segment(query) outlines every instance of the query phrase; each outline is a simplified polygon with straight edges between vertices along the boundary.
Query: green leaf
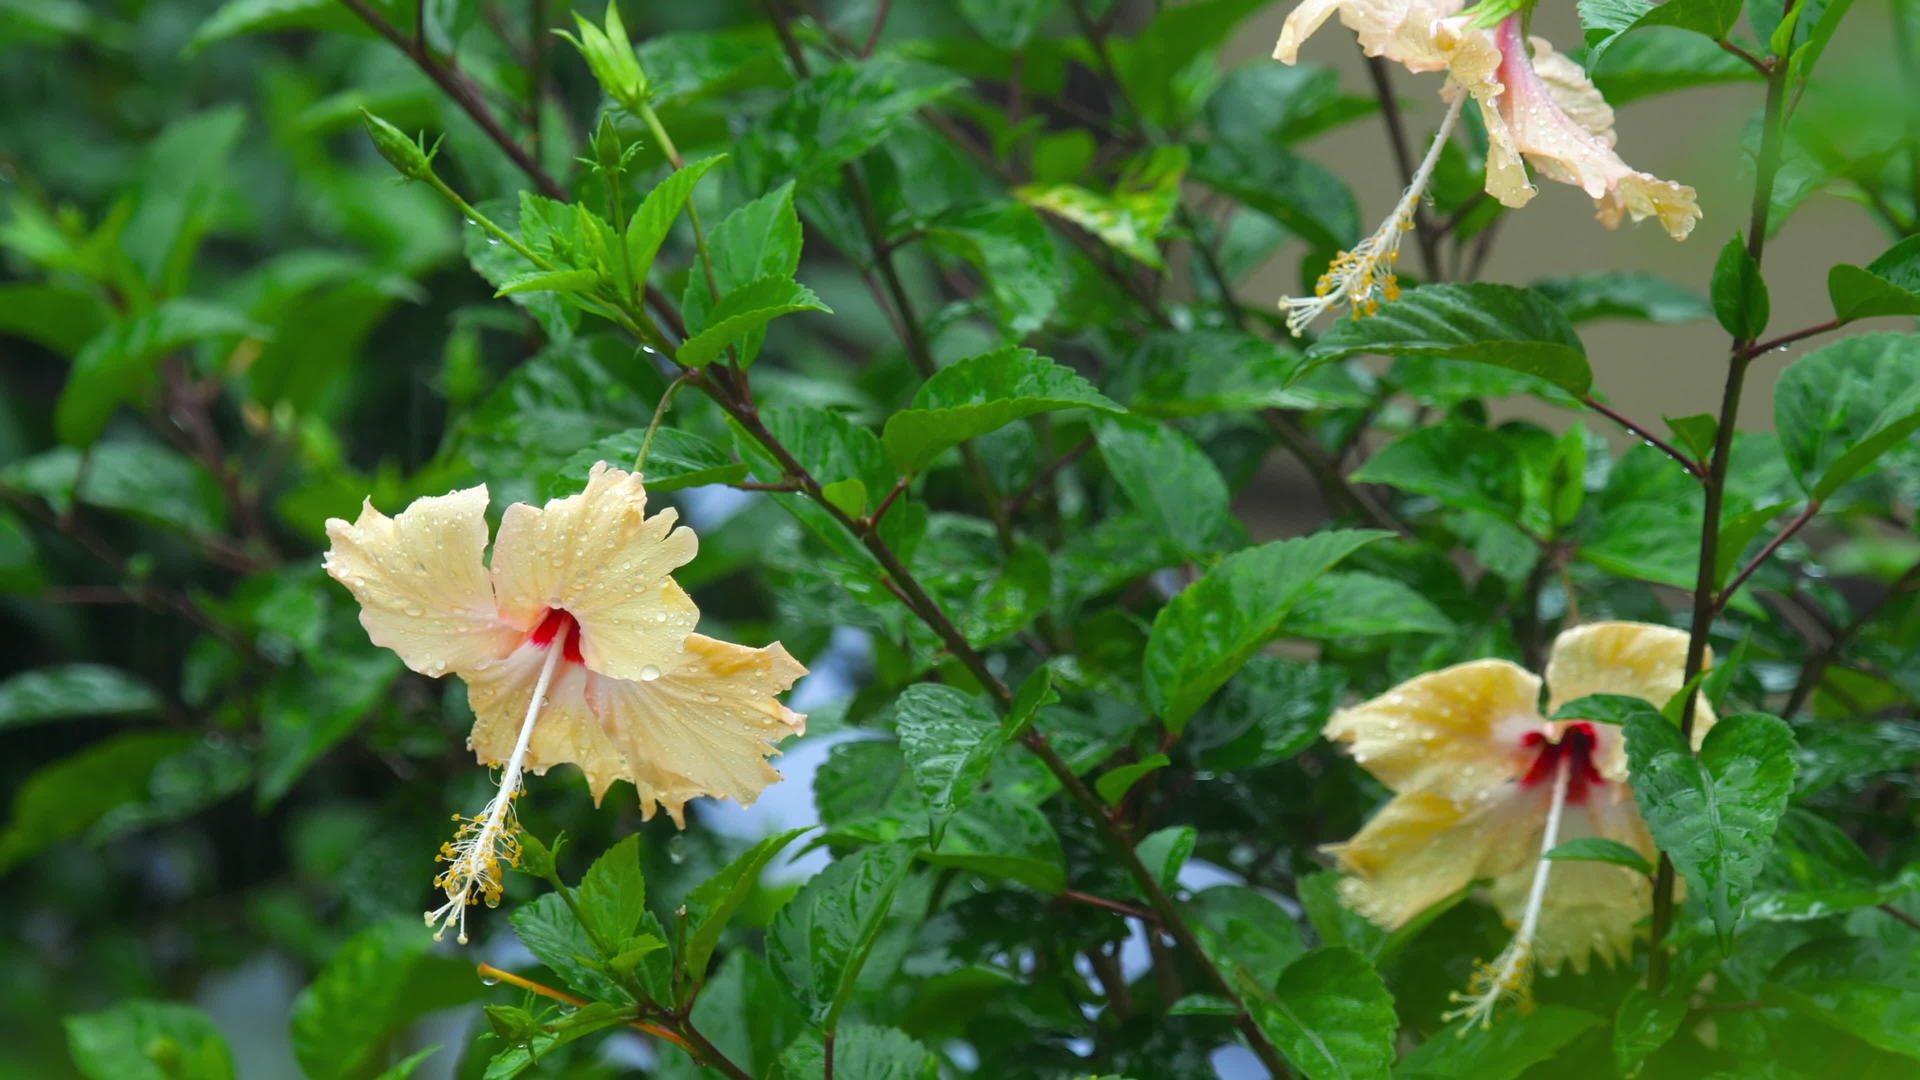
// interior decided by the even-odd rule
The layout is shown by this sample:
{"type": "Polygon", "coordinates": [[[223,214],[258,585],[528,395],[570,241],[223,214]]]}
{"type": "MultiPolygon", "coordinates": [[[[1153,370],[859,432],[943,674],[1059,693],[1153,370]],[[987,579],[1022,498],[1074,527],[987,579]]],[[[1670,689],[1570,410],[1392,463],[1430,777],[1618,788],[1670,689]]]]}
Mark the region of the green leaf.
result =
{"type": "Polygon", "coordinates": [[[1277,986],[1286,968],[1308,951],[1296,919],[1270,897],[1256,889],[1237,885],[1217,885],[1197,893],[1188,904],[1194,931],[1207,955],[1235,985],[1264,987],[1277,986]]]}
{"type": "Polygon", "coordinates": [[[952,687],[925,683],[911,686],[898,697],[890,711],[902,753],[928,806],[930,835],[937,850],[949,817],[968,803],[987,776],[996,754],[1007,743],[1007,733],[984,703],[952,687]]]}
{"type": "Polygon", "coordinates": [[[1748,713],[1724,718],[1710,730],[1695,758],[1675,727],[1662,716],[1649,711],[1627,716],[1624,726],[1634,793],[1653,838],[1704,901],[1723,942],[1730,938],[1746,899],[1772,845],[1774,831],[1792,790],[1795,741],[1785,722],[1766,714],[1748,713]]]}
{"type": "Polygon", "coordinates": [[[1525,507],[1522,461],[1511,442],[1496,431],[1462,422],[1417,428],[1373,456],[1349,478],[1355,482],[1387,484],[1408,491],[1432,496],[1448,506],[1487,513],[1513,522],[1521,518],[1525,507]]]}
{"type": "Polygon", "coordinates": [[[1310,1080],[1387,1080],[1395,1057],[1394,1033],[1398,1025],[1392,997],[1378,973],[1359,953],[1341,947],[1326,947],[1306,954],[1288,966],[1270,993],[1244,995],[1251,1016],[1292,1065],[1310,1080]]]}
{"type": "MultiPolygon", "coordinates": [[[[426,956],[433,943],[432,934],[414,917],[399,917],[362,931],[334,951],[313,981],[295,998],[289,1018],[293,1053],[310,1080],[343,1080],[363,1074],[390,1035],[408,1025],[416,1016],[453,1003],[433,999],[445,995],[412,993],[416,978],[437,963],[426,956]]],[[[478,992],[468,968],[461,982],[478,992]]]]}
{"type": "Polygon", "coordinates": [[[239,312],[205,301],[177,297],[106,329],[88,341],[76,357],[55,409],[54,424],[61,441],[79,447],[99,439],[116,407],[144,396],[154,384],[156,364],[166,355],[195,343],[249,335],[260,336],[266,332],[239,312]]]}
{"type": "Polygon", "coordinates": [[[1066,885],[1065,858],[1060,839],[1043,812],[1005,792],[993,791],[977,797],[952,817],[938,847],[922,856],[931,865],[958,868],[993,877],[1016,881],[1045,894],[1059,894],[1066,885]]]}
{"type": "Polygon", "coordinates": [[[256,804],[261,810],[271,806],[286,794],[313,763],[348,736],[384,698],[403,667],[396,656],[383,649],[367,651],[321,653],[311,664],[294,666],[279,672],[267,686],[261,714],[262,736],[256,804]]]}
{"type": "Polygon", "coordinates": [[[1711,305],[1685,286],[1655,275],[1629,272],[1592,272],[1537,280],[1528,287],[1545,296],[1561,309],[1572,323],[1607,318],[1633,319],[1657,323],[1680,323],[1707,318],[1714,314],[1711,305]]]}
{"type": "Polygon", "coordinates": [[[1698,460],[1704,460],[1710,456],[1716,440],[1718,428],[1718,419],[1711,414],[1704,413],[1675,418],[1667,418],[1667,422],[1677,441],[1698,460]]]}
{"type": "Polygon", "coordinates": [[[1890,948],[1882,942],[1859,938],[1830,938],[1806,943],[1782,960],[1759,990],[1761,1000],[1858,1038],[1876,1047],[1912,1058],[1920,1058],[1920,981],[1916,981],[1910,948],[1890,948]]]}
{"type": "Polygon", "coordinates": [[[814,1023],[832,1027],[846,1004],[896,893],[912,865],[912,850],[906,845],[894,844],[867,848],[837,860],[817,875],[776,916],[768,934],[768,956],[809,1008],[814,1023]]]}
{"type": "MultiPolygon", "coordinates": [[[[626,266],[631,269],[632,283],[636,288],[644,285],[659,251],[699,181],[710,170],[727,159],[725,153],[703,159],[676,170],[649,191],[628,222],[622,241],[625,250],[626,266]]],[[[703,278],[697,271],[694,278],[703,278]]]]}
{"type": "Polygon", "coordinates": [[[1649,877],[1654,874],[1654,867],[1640,852],[1622,842],[1590,835],[1564,841],[1545,854],[1544,858],[1556,860],[1597,861],[1626,867],[1649,877]]]}
{"type": "Polygon", "coordinates": [[[785,101],[766,114],[737,151],[747,168],[749,189],[770,189],[788,176],[798,176],[803,186],[826,176],[877,146],[911,113],[967,85],[963,79],[930,65],[885,54],[859,63],[849,63],[822,70],[795,88],[785,101]]]}
{"type": "MultiPolygon", "coordinates": [[[[837,1030],[832,1074],[836,1080],[935,1080],[939,1075],[938,1061],[930,1051],[900,1029],[863,1024],[851,1024],[837,1030]]],[[[781,1053],[779,1060],[780,1075],[790,1080],[828,1076],[823,1034],[809,1029],[803,1033],[781,1053]]]]}
{"type": "Polygon", "coordinates": [[[1346,675],[1336,666],[1304,663],[1273,656],[1255,656],[1226,684],[1218,700],[1195,720],[1184,740],[1201,753],[1206,768],[1223,770],[1257,768],[1291,758],[1314,743],[1346,688],[1346,675]]]}
{"type": "Polygon", "coordinates": [[[1745,62],[1703,37],[1671,28],[1654,28],[1617,39],[1601,59],[1588,64],[1590,76],[1607,101],[1616,107],[1635,100],[1697,86],[1744,81],[1760,81],[1761,75],[1745,62]]]}
{"type": "MultiPolygon", "coordinates": [[[[690,273],[683,297],[683,313],[690,331],[696,333],[712,324],[715,289],[722,298],[765,278],[793,279],[800,262],[803,236],[794,203],[794,185],[790,182],[734,210],[725,217],[709,239],[708,252],[712,260],[713,281],[709,284],[703,272],[690,273]]],[[[741,363],[749,366],[757,356],[765,331],[755,329],[740,344],[741,363]]]]}
{"type": "Polygon", "coordinates": [[[1077,225],[1119,252],[1155,270],[1165,269],[1157,242],[1178,203],[1179,186],[1188,166],[1188,152],[1182,147],[1160,146],[1129,164],[1111,193],[1096,192],[1071,184],[1030,185],[1016,189],[1014,193],[1025,204],[1077,225]]]}
{"type": "Polygon", "coordinates": [[[1787,461],[1802,487],[1812,499],[1825,500],[1884,453],[1905,442],[1920,425],[1920,335],[1884,333],[1855,336],[1827,346],[1787,367],[1775,389],[1775,420],[1787,461]]]}
{"type": "Polygon", "coordinates": [[[1651,710],[1657,713],[1662,706],[1636,697],[1619,694],[1592,694],[1575,699],[1561,706],[1550,719],[1557,721],[1586,721],[1622,725],[1626,724],[1629,718],[1651,710]]]}
{"type": "Polygon", "coordinates": [[[239,144],[248,113],[240,103],[232,101],[173,121],[147,144],[139,169],[135,207],[121,240],[122,249],[143,272],[147,284],[164,296],[183,293],[196,254],[221,208],[221,191],[231,180],[228,159],[239,144]]]}
{"type": "Polygon", "coordinates": [[[1197,840],[1197,830],[1191,826],[1170,826],[1151,833],[1136,844],[1136,852],[1143,866],[1149,870],[1164,891],[1172,891],[1176,886],[1179,873],[1191,855],[1197,840]]]}
{"type": "Polygon", "coordinates": [[[1305,355],[1246,332],[1195,330],[1151,334],[1131,358],[1134,370],[1121,375],[1137,375],[1130,393],[1118,379],[1107,382],[1111,392],[1127,401],[1132,412],[1156,417],[1192,417],[1218,412],[1255,411],[1268,408],[1301,409],[1363,407],[1372,400],[1345,369],[1333,364],[1309,372],[1305,355]]]}
{"type": "Polygon", "coordinates": [[[94,743],[69,756],[41,765],[24,780],[13,794],[11,814],[0,836],[0,874],[52,844],[77,836],[114,808],[140,799],[147,793],[149,777],[160,762],[191,747],[196,739],[184,733],[168,731],[141,731],[117,735],[94,743]]]}
{"type": "Polygon", "coordinates": [[[150,444],[118,441],[98,443],[85,452],[63,446],[0,468],[0,484],[43,498],[62,513],[77,499],[81,503],[123,513],[143,522],[194,534],[219,533],[225,526],[226,510],[218,483],[201,465],[168,449],[150,444]]]}
{"type": "Polygon", "coordinates": [[[1017,341],[1040,329],[1054,311],[1067,284],[1057,263],[1053,242],[1039,216],[1030,207],[1014,201],[950,212],[926,230],[926,238],[973,264],[984,277],[1005,337],[1017,341]]]}
{"type": "MultiPolygon", "coordinates": [[[[831,312],[812,291],[789,278],[768,277],[743,286],[724,296],[708,315],[706,326],[681,344],[674,358],[687,367],[702,367],[723,356],[728,346],[737,344],[777,317],[803,311],[831,312]]],[[[749,363],[751,358],[743,355],[742,362],[749,363]]]]}
{"type": "Polygon", "coordinates": [[[809,829],[798,828],[761,840],[687,895],[685,920],[689,928],[681,964],[696,979],[704,978],[709,960],[726,926],[753,893],[766,866],[796,838],[809,829]]]}
{"type": "Polygon", "coordinates": [[[1114,478],[1133,506],[1186,556],[1197,560],[1215,548],[1231,522],[1229,490],[1217,466],[1189,436],[1167,424],[1134,417],[1109,417],[1096,424],[1095,434],[1102,456],[1114,478]]]}
{"type": "Polygon", "coordinates": [[[189,59],[211,45],[244,35],[294,29],[369,34],[365,23],[336,0],[228,0],[200,24],[182,52],[189,59]]]}
{"type": "Polygon", "coordinates": [[[1120,766],[1105,773],[1096,780],[1095,787],[1101,798],[1110,805],[1117,807],[1136,783],[1150,773],[1166,767],[1171,763],[1164,753],[1156,753],[1138,762],[1120,766]]]}
{"type": "Polygon", "coordinates": [[[1640,986],[1628,990],[1621,1002],[1614,1022],[1612,1048],[1616,1068],[1621,1076],[1631,1076],[1646,1058],[1666,1045],[1677,1032],[1688,1011],[1688,1002],[1684,996],[1656,995],[1640,986]]]}
{"type": "Polygon", "coordinates": [[[1583,347],[1566,316],[1549,298],[1531,290],[1491,284],[1417,286],[1369,318],[1336,322],[1307,352],[1316,364],[1363,354],[1450,359],[1497,366],[1536,376],[1577,396],[1587,394],[1593,380],[1583,347]]]}
{"type": "Polygon", "coordinates": [[[503,281],[493,295],[497,298],[527,292],[545,291],[562,292],[589,292],[600,284],[601,276],[597,271],[588,269],[563,269],[552,271],[537,270],[523,274],[517,274],[503,281]]]}
{"type": "Polygon", "coordinates": [[[1269,216],[1319,250],[1331,252],[1352,247],[1362,233],[1358,204],[1344,179],[1319,164],[1271,140],[1215,139],[1198,145],[1193,168],[1195,178],[1269,216]]]}
{"type": "Polygon", "coordinates": [[[593,1002],[559,1019],[557,1023],[543,1027],[526,1011],[511,1007],[487,1006],[485,1010],[488,1019],[496,1025],[496,1034],[504,1027],[515,1036],[526,1038],[528,1030],[533,1032],[529,1044],[513,1046],[496,1054],[488,1064],[481,1080],[513,1080],[559,1049],[588,1036],[628,1022],[629,1014],[618,1006],[604,1002],[593,1002]],[[512,1018],[503,1024],[498,1018],[505,1013],[512,1018]]]}
{"type": "Polygon", "coordinates": [[[203,1011],[188,1005],[131,998],[103,1011],[67,1016],[64,1021],[69,1052],[77,1069],[91,1080],[232,1080],[235,1074],[232,1057],[222,1034],[203,1011]]]}
{"type": "Polygon", "coordinates": [[[1488,1027],[1471,1018],[1456,1021],[1431,1035],[1401,1061],[1395,1080],[1514,1080],[1534,1065],[1550,1058],[1585,1033],[1605,1022],[1593,1013],[1549,1003],[1527,1013],[1506,1015],[1488,1027]]]}
{"type": "Polygon", "coordinates": [[[1155,617],[1144,656],[1144,672],[1149,699],[1169,731],[1178,736],[1197,709],[1283,627],[1287,613],[1314,579],[1360,547],[1391,534],[1375,530],[1334,530],[1296,539],[1276,541],[1235,552],[1167,603],[1155,617]]]}
{"type": "Polygon", "coordinates": [[[79,717],[128,715],[157,711],[162,703],[157,693],[145,682],[121,670],[97,664],[77,663],[22,672],[0,682],[0,729],[79,717]]]}
{"type": "Polygon", "coordinates": [[[634,934],[646,912],[646,883],[640,867],[639,834],[629,834],[598,858],[583,877],[575,895],[581,918],[591,937],[616,948],[634,934]]]}
{"type": "Polygon", "coordinates": [[[1737,233],[1730,237],[1719,256],[1712,276],[1711,295],[1714,312],[1721,325],[1739,341],[1753,341],[1759,338],[1770,319],[1769,293],[1757,262],[1748,251],[1742,235],[1737,233]]]}
{"type": "Polygon", "coordinates": [[[1021,418],[1045,412],[1084,407],[1106,412],[1121,412],[1121,408],[1073,370],[1023,348],[1005,348],[961,361],[934,373],[916,393],[910,406],[888,418],[881,437],[896,467],[904,474],[920,473],[945,449],[998,429],[1021,418]]]}
{"type": "MultiPolygon", "coordinates": [[[[723,448],[698,434],[663,426],[655,431],[643,472],[646,491],[653,494],[710,484],[734,484],[748,477],[749,465],[731,459],[723,448]]],[[[554,498],[582,490],[593,465],[602,461],[621,468],[632,468],[646,435],[646,428],[632,428],[597,441],[573,453],[548,480],[545,494],[554,498]]]]}
{"type": "Polygon", "coordinates": [[[631,996],[597,968],[593,943],[559,893],[549,892],[518,908],[511,915],[510,922],[523,945],[576,992],[591,999],[619,1003],[629,1002],[631,996]]]}
{"type": "Polygon", "coordinates": [[[1664,4],[1651,0],[1580,0],[1578,8],[1589,46],[1587,63],[1589,67],[1596,65],[1617,40],[1629,32],[1651,27],[1673,27],[1691,31],[1711,39],[1723,38],[1741,14],[1741,0],[1668,0],[1664,4]]]}
{"type": "Polygon", "coordinates": [[[1286,636],[1323,639],[1412,633],[1445,634],[1455,631],[1455,624],[1421,592],[1400,581],[1368,573],[1347,571],[1323,574],[1299,598],[1285,620],[1283,631],[1286,636]]]}
{"type": "Polygon", "coordinates": [[[99,297],[85,290],[35,282],[10,282],[0,284],[0,334],[24,337],[64,356],[73,357],[90,340],[107,328],[111,318],[111,310],[99,297]]]}

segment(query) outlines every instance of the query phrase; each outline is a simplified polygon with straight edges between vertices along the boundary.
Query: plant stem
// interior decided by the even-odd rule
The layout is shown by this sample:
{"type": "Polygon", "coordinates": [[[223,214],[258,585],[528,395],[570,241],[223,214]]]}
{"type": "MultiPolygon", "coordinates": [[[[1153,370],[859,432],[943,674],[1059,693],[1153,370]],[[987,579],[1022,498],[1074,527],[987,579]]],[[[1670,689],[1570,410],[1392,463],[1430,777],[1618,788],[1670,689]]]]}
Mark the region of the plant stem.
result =
{"type": "MultiPolygon", "coordinates": [[[[1683,685],[1689,685],[1704,669],[1711,629],[1717,610],[1716,584],[1719,534],[1733,439],[1745,377],[1753,356],[1746,352],[1752,341],[1736,338],[1730,347],[1715,442],[1702,483],[1704,490],[1703,519],[1693,607],[1683,685]]],[[[1774,184],[1781,160],[1784,137],[1783,110],[1790,56],[1770,58],[1766,65],[1768,77],[1747,242],[1748,254],[1757,267],[1763,257],[1774,184]]],[[[1677,876],[1671,857],[1662,852],[1656,875],[1650,935],[1648,986],[1655,993],[1665,992],[1670,960],[1664,942],[1672,924],[1677,876]]],[[[1683,739],[1691,746],[1699,695],[1693,692],[1684,699],[1679,725],[1683,739]]],[[[1786,0],[1784,15],[1790,13],[1796,0],[1786,0]]]]}
{"type": "Polygon", "coordinates": [[[1827,643],[1809,653],[1783,711],[1784,716],[1790,717],[1799,712],[1820,682],[1826,668],[1859,631],[1871,623],[1891,601],[1920,586],[1920,562],[1915,562],[1877,598],[1861,609],[1852,620],[1835,631],[1827,643]]]}
{"type": "Polygon", "coordinates": [[[1589,396],[1581,398],[1583,404],[1607,417],[1644,441],[1661,450],[1678,463],[1697,479],[1704,479],[1706,472],[1697,461],[1621,413],[1589,396]]]}
{"type": "MultiPolygon", "coordinates": [[[[504,970],[485,963],[476,964],[477,973],[483,981],[490,980],[506,983],[535,994],[577,1008],[591,1004],[583,999],[509,971],[504,970]]],[[[675,1032],[635,1018],[626,1022],[632,1028],[667,1040],[688,1050],[688,1041],[675,1032]]]]}
{"type": "Polygon", "coordinates": [[[1753,358],[1800,340],[1836,329],[1843,324],[1843,320],[1836,318],[1781,335],[1775,338],[1747,346],[1743,351],[1748,358],[1753,358]]]}
{"type": "Polygon", "coordinates": [[[1819,511],[1821,504],[1819,500],[1810,500],[1807,506],[1784,526],[1763,548],[1719,593],[1712,603],[1716,613],[1724,608],[1742,584],[1776,551],[1779,546],[1805,526],[1819,511]]]}

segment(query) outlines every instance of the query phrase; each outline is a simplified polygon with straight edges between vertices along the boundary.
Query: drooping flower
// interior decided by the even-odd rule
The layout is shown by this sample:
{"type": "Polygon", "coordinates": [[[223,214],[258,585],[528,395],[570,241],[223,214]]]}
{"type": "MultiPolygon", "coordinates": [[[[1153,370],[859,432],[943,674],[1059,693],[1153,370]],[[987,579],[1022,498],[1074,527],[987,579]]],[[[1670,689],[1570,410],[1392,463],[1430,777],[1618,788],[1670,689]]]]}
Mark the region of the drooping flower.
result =
{"type": "Polygon", "coordinates": [[[572,762],[584,772],[597,805],[615,779],[634,783],[646,819],[662,806],[683,827],[685,802],[702,794],[750,803],[779,776],[766,761],[783,737],[804,732],[804,718],[775,699],[806,671],[778,643],[756,650],[692,633],[699,612],[670,574],[693,558],[698,542],[672,509],[648,517],[641,477],[596,463],[582,492],[537,507],[516,503],[506,508],[488,567],[485,485],[418,500],[392,518],[366,503],[357,521],[329,520],[326,570],[355,594],[368,635],[421,674],[462,676],[476,720],[468,742],[481,763],[504,764],[498,792],[480,814],[466,819],[440,856],[449,865],[436,881],[448,898],[428,923],[463,927],[466,905],[499,901],[503,861],[514,864],[519,849],[513,810],[523,773],[572,762]]]}
{"type": "MultiPolygon", "coordinates": [[[[1651,882],[1630,868],[1604,862],[1548,860],[1543,854],[1570,839],[1598,836],[1624,844],[1652,861],[1657,853],[1631,791],[1623,736],[1616,726],[1579,720],[1548,722],[1538,706],[1541,679],[1509,661],[1490,659],[1465,663],[1417,677],[1361,705],[1337,711],[1324,730],[1328,738],[1350,744],[1353,758],[1396,794],[1350,841],[1326,847],[1344,873],[1343,896],[1354,909],[1390,930],[1477,880],[1490,881],[1490,897],[1516,935],[1495,961],[1480,966],[1460,1014],[1486,1022],[1505,999],[1527,1006],[1534,964],[1552,973],[1567,963],[1584,972],[1595,955],[1609,963],[1628,956],[1638,923],[1651,911],[1651,882]]],[[[1626,694],[1662,704],[1682,689],[1688,635],[1670,627],[1616,622],[1583,625],[1560,634],[1546,669],[1547,715],[1591,693],[1626,694]]],[[[1715,721],[1703,698],[1696,705],[1695,745],[1715,721]]]]}
{"type": "Polygon", "coordinates": [[[1675,239],[1684,239],[1700,216],[1693,189],[1631,169],[1614,151],[1613,112],[1579,66],[1556,53],[1544,39],[1523,40],[1517,13],[1490,30],[1476,25],[1463,0],[1305,0],[1288,17],[1274,52],[1275,59],[1295,64],[1301,44],[1336,12],[1370,56],[1391,60],[1416,73],[1446,70],[1449,77],[1440,90],[1449,107],[1423,162],[1391,212],[1368,238],[1335,258],[1309,297],[1282,298],[1290,331],[1297,335],[1316,317],[1344,303],[1356,317],[1376,312],[1380,303],[1398,298],[1399,286],[1393,269],[1401,234],[1413,227],[1414,214],[1467,95],[1478,103],[1489,137],[1485,189],[1507,207],[1521,207],[1537,192],[1528,179],[1528,164],[1549,178],[1577,186],[1595,200],[1600,222],[1612,229],[1624,215],[1636,221],[1654,215],[1675,239]]]}

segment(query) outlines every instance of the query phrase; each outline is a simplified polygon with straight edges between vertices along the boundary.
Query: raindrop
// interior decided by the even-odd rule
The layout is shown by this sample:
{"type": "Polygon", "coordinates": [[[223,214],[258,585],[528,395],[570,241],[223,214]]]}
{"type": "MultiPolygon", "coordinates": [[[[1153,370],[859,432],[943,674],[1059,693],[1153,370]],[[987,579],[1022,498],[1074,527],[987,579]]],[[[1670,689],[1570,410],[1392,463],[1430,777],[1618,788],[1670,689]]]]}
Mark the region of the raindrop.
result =
{"type": "Polygon", "coordinates": [[[490,974],[482,974],[479,979],[483,985],[490,986],[497,986],[501,981],[497,976],[490,974]]]}
{"type": "Polygon", "coordinates": [[[659,679],[662,673],[658,667],[651,665],[647,665],[641,668],[639,675],[642,681],[650,682],[659,679]]]}

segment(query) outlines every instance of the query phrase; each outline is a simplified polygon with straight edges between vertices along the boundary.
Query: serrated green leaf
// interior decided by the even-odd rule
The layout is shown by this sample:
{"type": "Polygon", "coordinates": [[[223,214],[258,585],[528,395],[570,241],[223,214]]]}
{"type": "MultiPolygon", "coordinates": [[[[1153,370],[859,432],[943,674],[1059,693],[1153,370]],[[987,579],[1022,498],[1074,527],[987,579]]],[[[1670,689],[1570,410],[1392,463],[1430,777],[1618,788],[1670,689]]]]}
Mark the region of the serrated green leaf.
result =
{"type": "Polygon", "coordinates": [[[1316,364],[1363,354],[1450,359],[1497,366],[1538,377],[1577,396],[1587,394],[1593,380],[1583,347],[1567,318],[1549,298],[1530,290],[1495,284],[1452,284],[1415,287],[1371,317],[1335,323],[1307,352],[1316,364]]]}
{"type": "Polygon", "coordinates": [[[904,691],[889,710],[903,755],[928,806],[933,847],[939,848],[947,817],[965,806],[986,778],[996,753],[1007,743],[1006,732],[984,703],[952,687],[919,683],[904,691]]]}
{"type": "Polygon", "coordinates": [[[837,860],[813,878],[777,915],[768,933],[768,956],[809,1008],[814,1023],[832,1027],[851,996],[856,981],[891,906],[894,896],[912,865],[912,849],[902,843],[867,848],[837,860]]]}
{"type": "Polygon", "coordinates": [[[905,474],[921,472],[942,451],[1028,416],[1070,408],[1089,408],[1104,412],[1118,412],[1122,409],[1076,372],[1024,348],[1006,348],[966,359],[936,372],[916,393],[911,405],[888,419],[881,438],[898,469],[905,474]]]}
{"type": "MultiPolygon", "coordinates": [[[[832,1076],[846,1080],[936,1080],[939,1074],[938,1059],[921,1044],[900,1029],[864,1024],[849,1024],[836,1032],[832,1076]]],[[[792,1079],[827,1076],[827,1057],[822,1032],[805,1030],[779,1057],[780,1076],[792,1079]]]]}
{"type": "Polygon", "coordinates": [[[789,278],[769,277],[746,285],[725,296],[709,313],[706,326],[679,346],[674,359],[688,367],[699,368],[719,359],[730,345],[735,345],[777,317],[803,311],[831,312],[812,291],[789,278]]]}
{"type": "Polygon", "coordinates": [[[1640,712],[1627,717],[1624,724],[1633,791],[1652,836],[1702,898],[1723,941],[1730,938],[1755,879],[1773,843],[1773,833],[1793,786],[1795,742],[1791,731],[1780,719],[1756,712],[1722,718],[1708,734],[1695,758],[1675,727],[1662,716],[1640,712]]]}
{"type": "Polygon", "coordinates": [[[103,1011],[67,1016],[64,1021],[69,1052],[77,1069],[90,1080],[231,1080],[236,1075],[231,1054],[218,1028],[203,1011],[188,1005],[131,998],[103,1011]]]}
{"type": "Polygon", "coordinates": [[[1394,1034],[1398,1024],[1392,997],[1377,971],[1357,952],[1336,946],[1313,950],[1287,967],[1270,993],[1243,994],[1252,1018],[1295,1068],[1310,1080],[1387,1080],[1395,1057],[1394,1034]]]}
{"type": "Polygon", "coordinates": [[[576,893],[576,900],[587,929],[610,947],[616,947],[634,933],[646,911],[646,884],[640,865],[639,834],[631,834],[616,844],[595,861],[584,876],[576,893]]]}
{"type": "Polygon", "coordinates": [[[1775,389],[1775,419],[1784,454],[1797,480],[1812,499],[1825,500],[1880,456],[1908,439],[1920,426],[1920,335],[1886,333],[1855,336],[1822,348],[1787,367],[1775,389]]]}
{"type": "Polygon", "coordinates": [[[645,284],[660,249],[699,181],[709,170],[726,160],[727,155],[719,154],[689,164],[675,171],[650,190],[629,220],[622,242],[635,287],[645,284]]]}
{"type": "Polygon", "coordinates": [[[1217,466],[1188,435],[1169,425],[1131,416],[1102,418],[1094,428],[1098,446],[1111,474],[1134,507],[1184,554],[1197,561],[1217,546],[1231,519],[1229,490],[1217,466]]]}
{"type": "Polygon", "coordinates": [[[681,964],[697,979],[704,977],[709,960],[727,925],[759,884],[760,877],[766,866],[795,839],[810,829],[799,827],[760,841],[687,895],[685,920],[690,928],[681,964]]]}
{"type": "Polygon", "coordinates": [[[1281,630],[1288,611],[1317,577],[1360,547],[1391,534],[1375,530],[1336,530],[1296,539],[1276,541],[1235,552],[1167,603],[1154,619],[1144,658],[1144,673],[1150,701],[1169,731],[1179,735],[1197,709],[1259,649],[1281,630]]]}

